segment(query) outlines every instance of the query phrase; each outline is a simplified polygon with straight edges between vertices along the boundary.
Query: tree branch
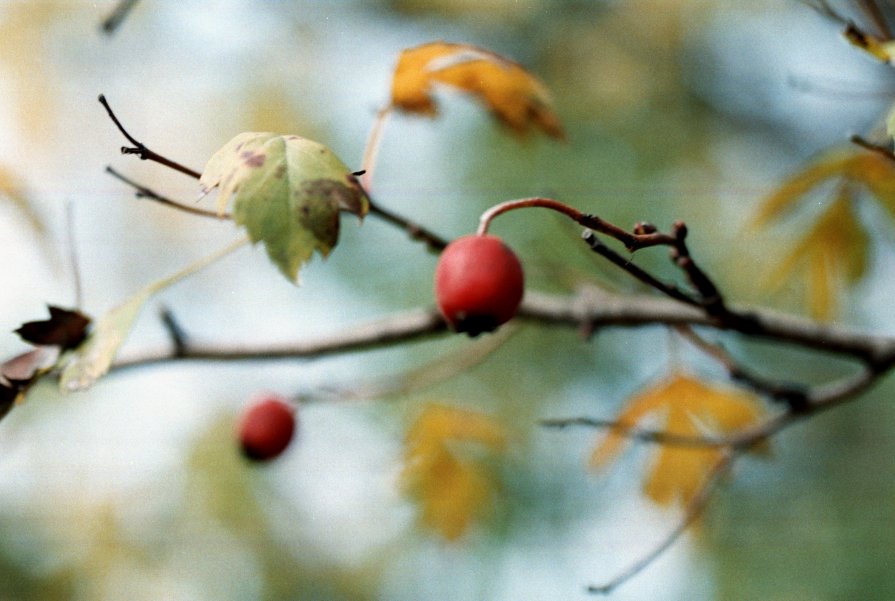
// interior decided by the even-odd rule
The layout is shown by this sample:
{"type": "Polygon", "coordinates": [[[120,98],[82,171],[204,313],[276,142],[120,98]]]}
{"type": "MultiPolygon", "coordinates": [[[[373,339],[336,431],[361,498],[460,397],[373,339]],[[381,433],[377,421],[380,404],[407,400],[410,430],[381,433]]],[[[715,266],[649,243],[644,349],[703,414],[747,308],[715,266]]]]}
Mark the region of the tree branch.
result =
{"type": "Polygon", "coordinates": [[[133,8],[137,4],[138,0],[121,0],[101,23],[101,31],[108,35],[114,34],[124,21],[133,8]]]}
{"type": "Polygon", "coordinates": [[[240,344],[236,345],[184,342],[181,348],[170,348],[151,351],[142,351],[130,356],[125,356],[115,362],[112,369],[118,371],[125,369],[185,360],[200,361],[249,361],[283,359],[307,359],[380,348],[427,338],[446,331],[446,325],[438,313],[434,310],[414,310],[358,325],[315,339],[286,344],[240,344]]]}
{"type": "Polygon", "coordinates": [[[200,173],[183,165],[156,153],[134,138],[127,131],[120,122],[103,94],[100,94],[98,99],[105,109],[108,115],[120,132],[134,147],[121,147],[122,154],[135,154],[142,160],[149,160],[153,161],[196,179],[200,179],[201,175],[200,173]]]}
{"type": "Polygon", "coordinates": [[[148,199],[174,209],[180,211],[199,216],[213,218],[219,220],[227,220],[233,217],[228,213],[218,213],[217,211],[200,208],[176,201],[162,195],[153,190],[138,183],[126,177],[108,165],[105,170],[111,175],[122,182],[134,188],[136,197],[142,199],[148,199]]]}

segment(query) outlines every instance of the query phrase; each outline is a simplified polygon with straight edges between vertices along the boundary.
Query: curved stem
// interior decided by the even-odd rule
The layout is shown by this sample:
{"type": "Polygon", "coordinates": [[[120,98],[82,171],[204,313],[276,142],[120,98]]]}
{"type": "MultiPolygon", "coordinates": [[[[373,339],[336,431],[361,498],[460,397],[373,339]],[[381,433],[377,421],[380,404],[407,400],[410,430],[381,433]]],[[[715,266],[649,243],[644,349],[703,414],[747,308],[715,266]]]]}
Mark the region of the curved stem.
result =
{"type": "Polygon", "coordinates": [[[392,110],[392,105],[390,104],[378,111],[374,121],[366,143],[362,160],[362,168],[365,172],[361,178],[361,183],[364,189],[369,193],[371,189],[373,174],[374,172],[385,124],[392,110]]]}
{"type": "Polygon", "coordinates": [[[560,201],[548,198],[538,197],[533,197],[502,202],[490,208],[481,215],[477,234],[482,235],[487,233],[491,221],[499,215],[516,209],[540,207],[548,209],[561,213],[582,226],[609,236],[624,244],[627,249],[632,252],[642,248],[661,245],[679,247],[682,240],[686,235],[686,229],[680,221],[676,226],[675,234],[667,234],[655,231],[652,226],[644,225],[638,226],[633,233],[625,230],[595,215],[582,212],[560,201]]]}
{"type": "Polygon", "coordinates": [[[477,232],[478,236],[487,234],[490,223],[497,216],[516,209],[537,207],[550,209],[565,215],[574,221],[579,222],[584,215],[578,210],[559,201],[547,198],[537,197],[506,201],[493,206],[482,214],[477,232]]]}
{"type": "Polygon", "coordinates": [[[100,94],[97,100],[102,104],[110,118],[124,137],[134,146],[121,148],[122,154],[137,154],[141,160],[150,160],[196,179],[200,179],[201,175],[200,173],[152,151],[142,143],[129,134],[118,119],[104,95],[100,94]]]}

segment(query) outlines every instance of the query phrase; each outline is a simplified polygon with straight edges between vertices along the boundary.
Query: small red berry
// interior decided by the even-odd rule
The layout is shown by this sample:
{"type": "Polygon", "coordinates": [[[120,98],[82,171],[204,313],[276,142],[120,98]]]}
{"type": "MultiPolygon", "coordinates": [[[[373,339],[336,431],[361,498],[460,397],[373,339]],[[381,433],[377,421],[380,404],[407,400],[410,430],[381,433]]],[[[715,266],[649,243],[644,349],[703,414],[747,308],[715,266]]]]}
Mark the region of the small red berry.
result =
{"type": "Polygon", "coordinates": [[[295,412],[292,406],[279,396],[273,395],[261,396],[246,409],[239,423],[239,438],[243,454],[249,459],[259,461],[267,461],[280,455],[288,446],[293,436],[295,429],[295,412]]]}
{"type": "Polygon", "coordinates": [[[491,331],[515,316],[524,292],[524,275],[522,267],[514,252],[497,237],[489,235],[468,235],[451,242],[442,252],[435,271],[435,295],[440,312],[451,327],[455,330],[472,336],[491,331]]]}

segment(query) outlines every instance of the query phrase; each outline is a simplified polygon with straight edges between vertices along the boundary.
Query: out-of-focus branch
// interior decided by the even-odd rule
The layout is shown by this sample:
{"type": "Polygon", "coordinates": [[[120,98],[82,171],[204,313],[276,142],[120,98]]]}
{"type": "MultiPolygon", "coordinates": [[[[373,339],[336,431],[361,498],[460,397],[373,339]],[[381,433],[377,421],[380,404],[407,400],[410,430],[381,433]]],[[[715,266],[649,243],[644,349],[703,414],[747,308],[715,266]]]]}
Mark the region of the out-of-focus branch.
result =
{"type": "Polygon", "coordinates": [[[101,31],[108,35],[114,34],[125,20],[139,0],[120,0],[115,7],[101,23],[101,31]]]}
{"type": "Polygon", "coordinates": [[[136,198],[151,200],[173,209],[194,215],[222,220],[227,220],[233,217],[228,213],[219,213],[215,211],[193,206],[173,200],[160,194],[155,191],[132,180],[123,175],[110,166],[106,166],[106,172],[122,182],[134,188],[136,198]]]}
{"type": "Polygon", "coordinates": [[[721,453],[709,472],[705,481],[685,509],[684,514],[674,529],[670,532],[648,553],[608,581],[599,585],[591,585],[587,587],[587,593],[608,595],[621,585],[638,575],[649,566],[674,544],[683,534],[693,522],[703,514],[719,484],[732,469],[735,459],[740,455],[736,452],[729,449],[721,453]]]}
{"type": "MultiPolygon", "coordinates": [[[[176,360],[219,360],[223,361],[306,358],[365,350],[429,337],[448,332],[444,322],[435,309],[417,309],[379,319],[312,340],[280,345],[260,344],[256,345],[215,343],[190,343],[179,357],[166,350],[132,356],[122,363],[132,366],[176,360]]],[[[671,300],[642,295],[624,296],[601,291],[587,290],[573,296],[552,295],[528,292],[520,310],[519,319],[547,326],[567,327],[577,330],[583,324],[592,324],[596,327],[637,327],[654,324],[688,324],[720,327],[700,310],[671,300]]],[[[875,366],[874,373],[888,370],[895,361],[895,338],[873,335],[849,328],[817,323],[807,319],[757,309],[752,311],[764,338],[871,362],[875,366]]],[[[810,391],[807,395],[809,401],[817,400],[810,391]]]]}
{"type": "Polygon", "coordinates": [[[718,449],[721,453],[698,492],[686,507],[683,515],[677,526],[651,550],[605,584],[588,586],[588,592],[596,594],[608,594],[647,568],[680,538],[689,526],[703,513],[723,476],[730,472],[735,459],[773,436],[786,427],[803,420],[809,416],[853,400],[877,381],[881,374],[873,369],[866,368],[857,374],[811,388],[805,393],[805,403],[797,409],[792,408],[750,428],[724,436],[683,436],[670,432],[640,428],[634,425],[617,421],[583,417],[541,420],[541,425],[554,428],[564,428],[576,426],[611,430],[625,437],[647,443],[675,446],[718,449]]]}

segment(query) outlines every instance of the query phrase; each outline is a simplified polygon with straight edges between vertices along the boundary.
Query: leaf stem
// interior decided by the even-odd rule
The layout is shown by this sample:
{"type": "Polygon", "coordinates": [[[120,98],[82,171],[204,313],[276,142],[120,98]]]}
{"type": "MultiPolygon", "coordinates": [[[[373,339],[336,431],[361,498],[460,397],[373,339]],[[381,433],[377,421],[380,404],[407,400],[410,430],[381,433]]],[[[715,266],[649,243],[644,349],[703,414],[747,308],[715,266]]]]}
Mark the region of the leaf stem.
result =
{"type": "Polygon", "coordinates": [[[378,111],[367,139],[362,160],[362,168],[365,172],[362,176],[361,183],[363,187],[368,193],[371,191],[373,174],[374,173],[385,125],[392,110],[392,105],[389,104],[378,111]]]}

